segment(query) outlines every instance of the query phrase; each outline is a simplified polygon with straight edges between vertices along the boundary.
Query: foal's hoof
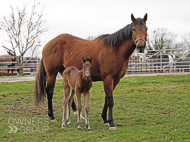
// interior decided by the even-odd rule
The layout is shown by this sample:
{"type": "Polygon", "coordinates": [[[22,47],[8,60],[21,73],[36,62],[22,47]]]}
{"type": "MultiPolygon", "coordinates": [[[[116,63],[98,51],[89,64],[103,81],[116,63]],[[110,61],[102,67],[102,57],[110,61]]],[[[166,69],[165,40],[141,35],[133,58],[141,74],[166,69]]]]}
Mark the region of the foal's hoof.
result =
{"type": "Polygon", "coordinates": [[[78,128],[79,133],[81,130],[81,128],[78,128]]]}
{"type": "Polygon", "coordinates": [[[116,127],[109,127],[109,130],[116,130],[116,127]]]}
{"type": "Polygon", "coordinates": [[[102,125],[109,126],[111,125],[109,123],[105,123],[102,125]]]}
{"type": "Polygon", "coordinates": [[[86,126],[89,132],[91,131],[91,130],[90,126],[89,128],[87,124],[86,126]]]}
{"type": "Polygon", "coordinates": [[[49,122],[58,122],[56,121],[58,120],[54,119],[49,122]]]}

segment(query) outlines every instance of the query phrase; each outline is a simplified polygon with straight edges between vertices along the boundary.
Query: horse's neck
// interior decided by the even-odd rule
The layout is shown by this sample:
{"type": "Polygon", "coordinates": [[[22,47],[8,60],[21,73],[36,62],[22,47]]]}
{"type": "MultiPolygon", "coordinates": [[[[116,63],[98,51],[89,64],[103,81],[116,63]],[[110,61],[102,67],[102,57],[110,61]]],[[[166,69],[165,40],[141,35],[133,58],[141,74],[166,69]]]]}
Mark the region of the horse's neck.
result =
{"type": "Polygon", "coordinates": [[[119,53],[121,56],[122,57],[126,60],[125,61],[129,59],[130,55],[131,56],[135,49],[136,48],[132,41],[132,38],[130,38],[126,40],[119,48],[119,53]]]}

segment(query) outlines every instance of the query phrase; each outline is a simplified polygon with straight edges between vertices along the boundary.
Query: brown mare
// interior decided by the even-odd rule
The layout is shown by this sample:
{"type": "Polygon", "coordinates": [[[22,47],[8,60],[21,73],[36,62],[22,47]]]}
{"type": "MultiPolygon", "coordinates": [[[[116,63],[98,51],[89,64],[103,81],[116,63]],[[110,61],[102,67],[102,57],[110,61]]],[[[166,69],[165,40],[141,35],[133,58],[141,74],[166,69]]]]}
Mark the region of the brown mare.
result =
{"type": "MultiPolygon", "coordinates": [[[[111,34],[102,35],[95,39],[91,41],[82,39],[68,34],[62,34],[56,37],[47,43],[43,49],[42,54],[43,59],[41,61],[41,65],[37,74],[35,84],[34,96],[36,100],[36,105],[45,95],[44,91],[46,84],[46,75],[47,77],[47,85],[46,90],[48,102],[48,114],[51,120],[55,120],[53,113],[52,104],[52,100],[56,77],[58,72],[62,74],[65,69],[70,66],[74,66],[79,69],[83,69],[82,68],[81,58],[89,56],[93,59],[92,65],[93,71],[92,69],[91,75],[92,81],[103,81],[105,93],[106,94],[105,99],[103,110],[101,115],[103,119],[104,123],[109,123],[110,127],[108,128],[111,130],[115,130],[116,128],[113,121],[113,117],[112,112],[114,104],[113,97],[113,91],[120,80],[126,73],[128,66],[129,58],[136,48],[137,48],[139,52],[144,52],[145,47],[147,38],[147,28],[146,24],[147,18],[147,14],[145,14],[144,18],[136,18],[131,14],[132,23],[128,25],[116,32],[111,34]],[[107,111],[109,107],[108,120],[107,117],[107,111]]],[[[76,106],[74,100],[71,107],[76,111],[76,106]]]]}
{"type": "Polygon", "coordinates": [[[64,87],[64,94],[63,107],[63,111],[62,128],[66,127],[65,126],[65,122],[66,110],[67,107],[67,117],[68,125],[71,125],[70,120],[70,108],[71,104],[73,101],[73,97],[74,93],[76,94],[77,102],[78,106],[77,104],[78,117],[77,122],[78,127],[77,127],[79,131],[81,130],[80,123],[80,114],[82,109],[81,100],[81,95],[83,92],[85,111],[85,124],[89,132],[91,130],[89,122],[89,115],[88,117],[89,111],[89,91],[92,86],[91,74],[91,70],[92,66],[91,67],[92,58],[85,58],[87,59],[82,58],[83,67],[82,70],[78,70],[77,68],[73,66],[68,66],[70,67],[66,68],[62,75],[63,76],[64,84],[63,89],[64,87]]]}

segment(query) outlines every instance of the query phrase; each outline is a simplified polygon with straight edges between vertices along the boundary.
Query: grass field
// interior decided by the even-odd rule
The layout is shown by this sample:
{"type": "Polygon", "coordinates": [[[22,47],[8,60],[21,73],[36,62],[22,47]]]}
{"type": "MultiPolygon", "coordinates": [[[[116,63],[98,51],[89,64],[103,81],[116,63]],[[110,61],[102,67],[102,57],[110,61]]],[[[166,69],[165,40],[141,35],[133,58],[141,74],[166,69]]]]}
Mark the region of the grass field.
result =
{"type": "MultiPolygon", "coordinates": [[[[108,126],[104,126],[101,116],[105,96],[102,82],[94,82],[90,92],[90,125],[92,129],[92,132],[88,132],[83,121],[81,125],[82,129],[79,133],[77,129],[76,118],[72,112],[71,116],[71,126],[67,126],[63,129],[61,128],[63,91],[62,86],[62,80],[57,80],[53,100],[54,114],[58,122],[56,123],[50,123],[47,114],[47,102],[43,105],[37,108],[34,108],[33,101],[33,82],[4,83],[0,83],[0,127],[0,141],[101,141],[105,142],[116,141],[167,141],[172,142],[190,141],[190,75],[178,75],[174,76],[163,76],[141,77],[128,77],[122,79],[114,91],[114,107],[113,112],[114,120],[117,130],[115,131],[109,131],[108,126]]],[[[84,108],[83,106],[82,114],[84,114],[84,108]]]]}

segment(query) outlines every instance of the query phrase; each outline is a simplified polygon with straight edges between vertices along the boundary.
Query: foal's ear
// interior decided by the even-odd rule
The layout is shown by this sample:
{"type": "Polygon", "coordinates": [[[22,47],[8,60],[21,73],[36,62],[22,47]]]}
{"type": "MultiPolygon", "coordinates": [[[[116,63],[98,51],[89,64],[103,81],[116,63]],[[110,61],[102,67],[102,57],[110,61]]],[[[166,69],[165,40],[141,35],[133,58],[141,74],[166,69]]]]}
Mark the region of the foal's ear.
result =
{"type": "Polygon", "coordinates": [[[92,57],[89,58],[90,63],[92,63],[92,57]]]}
{"type": "Polygon", "coordinates": [[[136,19],[132,13],[131,16],[131,20],[134,22],[136,19]]]}
{"type": "Polygon", "coordinates": [[[146,22],[148,17],[147,13],[146,13],[143,19],[144,21],[145,22],[146,22]]]}
{"type": "Polygon", "coordinates": [[[84,57],[82,57],[81,61],[83,64],[86,60],[85,61],[84,57]]]}

